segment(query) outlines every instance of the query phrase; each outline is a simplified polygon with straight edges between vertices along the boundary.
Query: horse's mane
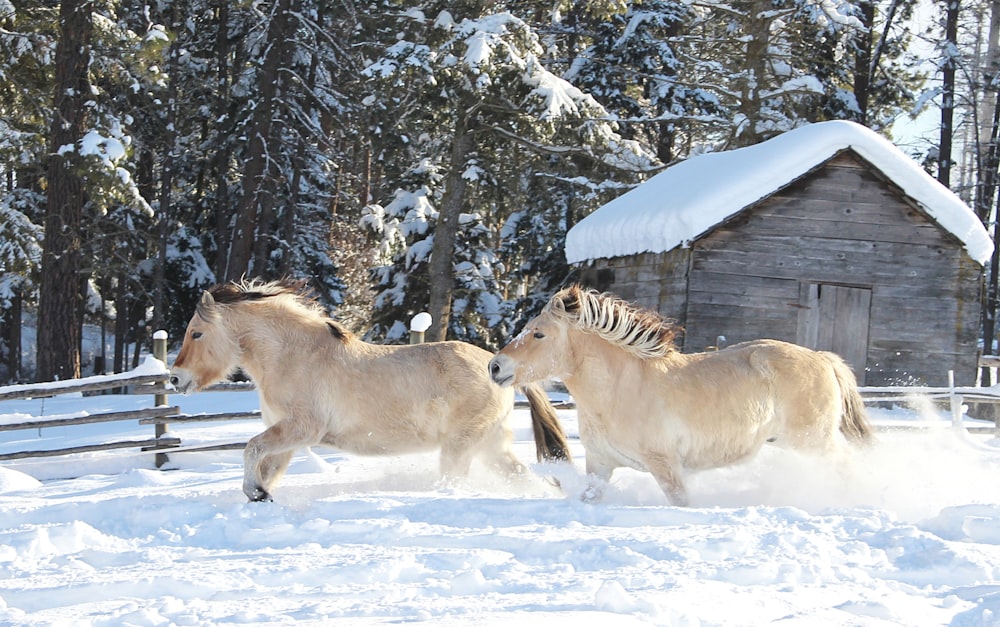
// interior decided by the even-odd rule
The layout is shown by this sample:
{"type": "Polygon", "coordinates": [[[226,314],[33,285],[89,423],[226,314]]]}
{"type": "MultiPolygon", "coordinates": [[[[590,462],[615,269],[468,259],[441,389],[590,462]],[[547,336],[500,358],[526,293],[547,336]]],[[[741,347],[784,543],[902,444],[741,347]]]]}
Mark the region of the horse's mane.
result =
{"type": "MultiPolygon", "coordinates": [[[[217,304],[228,305],[264,300],[279,300],[305,316],[320,318],[325,322],[333,335],[343,341],[352,335],[349,330],[337,321],[330,319],[305,280],[284,278],[268,282],[260,279],[246,279],[213,286],[207,290],[217,304]]],[[[207,316],[203,306],[200,302],[196,310],[199,315],[207,316]]]]}
{"type": "Polygon", "coordinates": [[[582,331],[593,333],[643,359],[662,357],[677,350],[674,341],[680,329],[671,321],[650,310],[637,307],[615,296],[575,285],[561,290],[552,297],[543,310],[582,331]]]}

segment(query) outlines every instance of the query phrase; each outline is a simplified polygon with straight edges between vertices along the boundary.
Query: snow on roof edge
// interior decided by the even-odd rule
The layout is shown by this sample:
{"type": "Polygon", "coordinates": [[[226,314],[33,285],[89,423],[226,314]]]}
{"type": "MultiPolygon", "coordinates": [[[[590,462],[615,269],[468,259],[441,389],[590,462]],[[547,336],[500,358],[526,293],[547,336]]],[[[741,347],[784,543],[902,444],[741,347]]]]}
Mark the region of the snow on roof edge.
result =
{"type": "Polygon", "coordinates": [[[807,125],[756,145],[735,150],[701,155],[677,164],[606,204],[582,220],[567,233],[565,252],[569,263],[649,252],[665,252],[690,243],[748,206],[770,195],[824,163],[843,150],[850,148],[884,174],[943,228],[960,240],[971,258],[984,265],[992,254],[994,245],[985,228],[970,208],[950,190],[942,185],[888,140],[862,125],[846,121],[830,121],[807,125]],[[742,176],[726,178],[725,184],[719,184],[719,177],[738,171],[742,176]]]}

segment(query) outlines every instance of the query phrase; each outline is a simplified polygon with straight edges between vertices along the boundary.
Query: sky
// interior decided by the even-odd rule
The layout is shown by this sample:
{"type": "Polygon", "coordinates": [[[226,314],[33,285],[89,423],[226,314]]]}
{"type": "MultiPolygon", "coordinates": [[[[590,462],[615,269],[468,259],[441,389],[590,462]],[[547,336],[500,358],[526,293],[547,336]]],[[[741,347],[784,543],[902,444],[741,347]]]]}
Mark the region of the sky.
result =
{"type": "MultiPolygon", "coordinates": [[[[784,626],[999,625],[1000,613],[1000,440],[952,428],[946,413],[917,401],[913,407],[872,408],[879,439],[871,451],[855,453],[845,467],[769,447],[748,463],[687,475],[691,507],[671,507],[648,473],[618,470],[602,502],[586,503],[577,498],[586,487],[575,410],[560,410],[575,459],[572,467],[531,464],[530,474],[509,481],[476,464],[466,482],[443,485],[438,480],[435,454],[364,458],[326,449],[299,452],[270,503],[248,503],[241,490],[241,452],[176,453],[163,471],[154,468],[151,455],[132,450],[0,462],[0,625],[388,625],[573,625],[784,626]]],[[[150,436],[153,427],[129,422],[0,432],[0,452],[150,436]]],[[[150,406],[149,396],[71,396],[0,403],[0,425],[38,415],[51,416],[150,406]]],[[[257,408],[256,392],[205,392],[169,398],[187,414],[257,408]]],[[[255,420],[172,427],[185,444],[243,440],[262,429],[255,420]]],[[[512,419],[518,456],[529,465],[535,459],[528,412],[517,409],[512,419]]]]}

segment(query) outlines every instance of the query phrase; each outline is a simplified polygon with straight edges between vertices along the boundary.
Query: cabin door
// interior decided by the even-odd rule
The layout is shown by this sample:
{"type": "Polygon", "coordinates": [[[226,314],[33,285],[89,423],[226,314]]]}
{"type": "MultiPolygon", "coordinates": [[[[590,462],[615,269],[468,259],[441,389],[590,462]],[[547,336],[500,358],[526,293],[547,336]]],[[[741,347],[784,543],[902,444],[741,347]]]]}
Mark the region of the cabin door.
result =
{"type": "Polygon", "coordinates": [[[872,291],[868,288],[849,287],[829,284],[802,283],[800,287],[800,307],[798,319],[797,343],[812,349],[830,351],[838,354],[850,365],[860,385],[865,385],[870,312],[872,291]]]}

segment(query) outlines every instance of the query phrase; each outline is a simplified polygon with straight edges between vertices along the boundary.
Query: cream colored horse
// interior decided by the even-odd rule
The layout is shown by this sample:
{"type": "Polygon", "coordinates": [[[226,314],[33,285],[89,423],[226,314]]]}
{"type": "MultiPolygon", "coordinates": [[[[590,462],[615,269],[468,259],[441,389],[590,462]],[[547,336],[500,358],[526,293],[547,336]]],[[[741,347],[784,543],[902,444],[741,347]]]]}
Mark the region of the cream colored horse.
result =
{"type": "Polygon", "coordinates": [[[523,332],[490,361],[491,376],[499,385],[522,385],[549,378],[560,378],[576,402],[581,441],[586,451],[586,472],[600,480],[583,496],[595,499],[618,466],[651,472],[672,503],[687,504],[688,498],[681,474],[683,469],[706,469],[735,463],[756,453],[765,442],[818,453],[835,453],[846,439],[862,442],[872,436],[854,375],[839,356],[773,340],[748,342],[715,352],[682,355],[674,346],[675,327],[655,313],[639,309],[618,298],[573,286],[556,293],[539,316],[528,322],[523,332]]]}
{"type": "MultiPolygon", "coordinates": [[[[506,473],[520,473],[525,469],[511,450],[512,435],[507,420],[514,406],[514,390],[497,388],[487,376],[490,353],[467,343],[445,342],[403,346],[382,346],[364,342],[324,314],[320,307],[303,293],[303,283],[250,281],[217,286],[204,293],[188,326],[183,345],[171,369],[171,382],[181,392],[195,391],[226,378],[239,366],[249,375],[258,390],[265,430],[251,439],[246,446],[243,490],[251,501],[267,500],[296,449],[322,445],[361,455],[392,455],[440,449],[440,468],[445,477],[465,476],[475,455],[506,473]]],[[[569,459],[562,428],[544,391],[530,384],[523,389],[530,403],[539,459],[569,459]]]]}

